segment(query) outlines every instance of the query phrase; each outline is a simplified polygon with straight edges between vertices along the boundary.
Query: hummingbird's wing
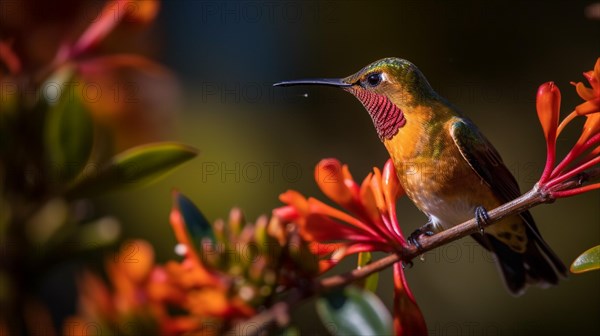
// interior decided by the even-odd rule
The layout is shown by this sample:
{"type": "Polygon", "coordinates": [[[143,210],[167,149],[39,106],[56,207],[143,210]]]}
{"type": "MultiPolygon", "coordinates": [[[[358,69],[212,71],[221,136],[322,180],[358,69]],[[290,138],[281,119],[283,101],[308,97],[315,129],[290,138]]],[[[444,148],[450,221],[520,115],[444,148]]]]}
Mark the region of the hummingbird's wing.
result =
{"type": "Polygon", "coordinates": [[[497,197],[503,202],[508,202],[520,196],[521,194],[517,181],[505,165],[500,155],[492,145],[470,120],[463,118],[458,118],[451,124],[450,133],[452,138],[463,157],[484,182],[489,186],[497,197]]]}
{"type": "MultiPolygon", "coordinates": [[[[466,118],[457,118],[452,123],[450,129],[450,134],[453,140],[463,157],[482,180],[482,181],[488,185],[499,200],[504,203],[511,201],[520,196],[521,194],[517,181],[504,163],[500,155],[496,150],[491,143],[478,129],[471,121],[466,118]]],[[[527,210],[520,215],[523,219],[536,234],[539,235],[539,231],[536,226],[532,216],[527,210]]]]}
{"type": "MultiPolygon", "coordinates": [[[[500,155],[491,143],[478,129],[471,121],[465,118],[458,118],[451,124],[450,133],[453,140],[463,157],[482,180],[485,183],[490,187],[494,194],[501,202],[505,203],[513,200],[521,195],[518,183],[503,161],[500,155]]],[[[538,236],[539,232],[536,226],[532,216],[527,210],[520,215],[523,219],[538,236]]]]}
{"type": "MultiPolygon", "coordinates": [[[[485,184],[487,184],[499,200],[504,203],[511,201],[521,195],[517,181],[505,165],[500,155],[493,146],[471,121],[465,118],[455,118],[450,127],[450,135],[464,158],[485,184]]],[[[548,258],[555,269],[562,275],[566,275],[566,267],[542,238],[529,211],[524,211],[519,215],[527,226],[528,246],[524,256],[517,256],[505,246],[495,239],[491,239],[491,244],[481,244],[497,253],[501,261],[501,265],[511,292],[518,294],[522,288],[524,272],[530,277],[532,282],[544,282],[554,284],[558,281],[556,274],[543,259],[548,258]],[[528,259],[529,269],[522,269],[522,258],[528,259]],[[521,279],[517,281],[511,281],[511,277],[521,279]],[[535,245],[539,246],[540,252],[535,245]]],[[[475,238],[481,243],[481,236],[475,238]]]]}

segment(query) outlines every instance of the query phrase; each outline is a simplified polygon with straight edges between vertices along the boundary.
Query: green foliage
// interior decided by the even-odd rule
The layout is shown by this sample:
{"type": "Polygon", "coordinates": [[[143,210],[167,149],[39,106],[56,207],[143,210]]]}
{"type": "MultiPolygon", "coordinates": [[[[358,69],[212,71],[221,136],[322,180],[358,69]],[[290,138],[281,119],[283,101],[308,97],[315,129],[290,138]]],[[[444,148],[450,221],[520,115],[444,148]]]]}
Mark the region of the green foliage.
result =
{"type": "Polygon", "coordinates": [[[389,312],[379,298],[371,292],[350,286],[329,293],[321,297],[317,300],[316,307],[321,320],[330,332],[334,335],[388,335],[392,334],[392,318],[389,312]]]}
{"type": "Polygon", "coordinates": [[[197,151],[192,147],[177,143],[165,142],[148,144],[135,147],[117,155],[105,165],[101,167],[96,171],[88,174],[83,174],[69,189],[67,193],[68,197],[75,197],[85,195],[90,195],[130,186],[138,186],[153,182],[163,177],[185,162],[193,158],[197,155],[197,151]]]}
{"type": "Polygon", "coordinates": [[[93,134],[94,128],[92,118],[83,101],[81,90],[77,90],[73,85],[68,85],[70,81],[75,79],[71,68],[60,70],[53,78],[65,77],[69,78],[58,83],[71,89],[65,90],[54,104],[49,104],[49,108],[46,112],[46,119],[44,127],[44,145],[51,176],[61,182],[69,181],[79,173],[80,173],[87,163],[92,150],[94,136],[93,134]]]}
{"type": "MultiPolygon", "coordinates": [[[[0,39],[0,189],[0,243],[10,242],[10,247],[0,261],[0,334],[35,334],[37,329],[58,335],[61,321],[48,318],[55,315],[37,294],[49,283],[52,288],[52,274],[58,274],[61,279],[72,272],[56,265],[79,265],[81,261],[93,257],[98,249],[113,244],[119,237],[121,230],[120,222],[112,216],[98,213],[85,197],[128,186],[138,186],[158,179],[197,155],[196,149],[177,143],[154,143],[132,148],[113,157],[115,148],[127,148],[142,141],[158,138],[162,124],[150,122],[175,97],[171,74],[164,68],[141,56],[111,50],[96,54],[93,49],[127,16],[146,23],[154,18],[159,5],[157,1],[144,1],[136,15],[127,11],[113,12],[123,2],[110,0],[86,30],[81,24],[81,12],[75,8],[55,21],[38,18],[38,30],[48,32],[40,46],[37,40],[24,41],[31,37],[26,24],[0,39]],[[155,97],[153,82],[166,84],[158,90],[169,93],[155,97]],[[132,97],[116,90],[121,83],[127,84],[123,89],[139,95],[132,97]],[[89,87],[97,91],[94,99],[87,94],[89,87]],[[116,89],[112,100],[106,93],[112,89],[116,89]],[[59,31],[51,28],[57,24],[64,28],[59,31]]],[[[94,319],[96,331],[127,335],[148,335],[165,333],[148,312],[154,308],[142,304],[138,313],[125,308],[127,313],[112,319],[94,319]]],[[[96,281],[94,301],[101,297],[103,317],[111,316],[108,292],[96,281]]],[[[184,204],[186,218],[200,228],[207,225],[200,214],[191,212],[190,207],[184,204]]],[[[28,17],[29,6],[15,3],[20,12],[28,17]]],[[[139,265],[128,265],[128,270],[140,270],[139,265]]],[[[81,333],[67,327],[67,333],[81,333]]]]}
{"type": "Polygon", "coordinates": [[[301,336],[300,330],[296,327],[292,325],[293,326],[288,326],[280,330],[276,333],[274,334],[277,336],[301,336]]]}
{"type": "MultiPolygon", "coordinates": [[[[379,272],[375,272],[360,282],[361,287],[371,292],[375,293],[378,285],[379,276],[379,272]]],[[[357,267],[360,268],[365,266],[371,263],[373,259],[371,252],[362,252],[358,254],[358,258],[357,267]]]]}
{"type": "Polygon", "coordinates": [[[219,274],[230,287],[227,291],[232,297],[253,307],[259,307],[272,300],[287,288],[303,285],[318,275],[318,260],[308,249],[307,243],[301,239],[297,230],[292,230],[276,216],[271,217],[261,216],[253,223],[248,221],[240,209],[234,207],[226,220],[218,219],[211,224],[205,218],[197,207],[186,197],[177,191],[173,191],[173,205],[170,216],[170,221],[176,237],[183,248],[177,252],[185,258],[199,259],[201,266],[213,274],[219,274]]]}
{"type": "Polygon", "coordinates": [[[570,268],[570,272],[577,274],[600,269],[600,245],[599,245],[585,251],[578,257],[574,260],[570,268]]]}

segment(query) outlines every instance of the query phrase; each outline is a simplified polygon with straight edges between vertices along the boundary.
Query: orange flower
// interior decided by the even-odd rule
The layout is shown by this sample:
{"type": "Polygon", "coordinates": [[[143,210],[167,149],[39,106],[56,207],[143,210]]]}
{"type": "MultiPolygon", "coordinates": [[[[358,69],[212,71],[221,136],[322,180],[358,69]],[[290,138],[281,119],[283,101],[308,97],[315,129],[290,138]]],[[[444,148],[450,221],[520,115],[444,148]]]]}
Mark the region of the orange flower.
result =
{"type": "Polygon", "coordinates": [[[86,326],[93,325],[97,328],[106,328],[101,333],[112,334],[123,333],[122,327],[135,328],[135,334],[144,334],[144,331],[158,331],[164,335],[176,335],[188,332],[201,330],[207,324],[214,326],[217,321],[250,316],[256,311],[245,302],[232,296],[231,288],[224,283],[233,283],[232,279],[226,281],[225,275],[213,275],[194,259],[186,258],[180,263],[171,260],[164,266],[154,265],[153,250],[149,243],[139,240],[126,242],[118,255],[106,261],[106,270],[111,285],[111,289],[97,276],[89,272],[83,273],[79,280],[79,315],[67,320],[64,325],[64,335],[73,335],[86,334],[86,326]],[[177,308],[183,312],[174,315],[168,311],[172,308],[177,308]]]}
{"type": "Polygon", "coordinates": [[[574,83],[578,95],[586,101],[579,105],[557,126],[560,104],[560,91],[551,82],[542,85],[538,91],[537,104],[538,116],[543,127],[547,145],[547,159],[545,169],[537,185],[544,189],[554,197],[565,197],[600,188],[600,183],[590,185],[562,191],[552,191],[563,182],[580,174],[592,167],[600,164],[600,58],[598,58],[593,70],[583,73],[590,84],[591,88],[586,87],[582,82],[574,83]],[[556,139],[567,125],[578,116],[585,116],[586,120],[579,139],[561,162],[555,168],[556,150],[556,139]]]}
{"type": "Polygon", "coordinates": [[[152,21],[156,15],[160,4],[157,0],[112,0],[107,2],[98,17],[86,30],[73,46],[65,46],[58,52],[56,62],[62,63],[66,59],[78,56],[87,51],[103,40],[119,23],[125,20],[134,21],[142,23],[146,23],[152,21]]]}
{"type": "MultiPolygon", "coordinates": [[[[119,27],[127,23],[144,24],[151,22],[157,14],[160,6],[159,0],[108,0],[104,5],[99,14],[75,41],[65,40],[58,49],[51,64],[44,71],[57,71],[66,66],[74,66],[77,80],[74,85],[74,89],[79,91],[83,101],[98,123],[113,130],[116,149],[120,151],[144,143],[155,141],[165,137],[178,97],[178,86],[172,74],[162,66],[141,56],[133,54],[109,54],[102,56],[94,55],[93,50],[119,27]]],[[[47,73],[40,77],[47,77],[47,73]]]]}
{"type": "Polygon", "coordinates": [[[78,78],[82,83],[76,88],[84,98],[83,102],[98,123],[114,131],[115,143],[117,150],[122,150],[143,143],[152,142],[162,138],[168,133],[170,122],[173,116],[178,95],[178,85],[176,79],[170,71],[159,64],[139,55],[131,54],[113,54],[80,60],[75,64],[78,78]]]}
{"type": "Polygon", "coordinates": [[[551,173],[555,162],[556,154],[556,141],[560,108],[560,104],[561,98],[560,91],[553,82],[549,82],[540,86],[537,93],[536,107],[539,119],[542,125],[547,145],[547,159],[545,168],[539,183],[545,182],[551,173]]]}
{"type": "MultiPolygon", "coordinates": [[[[309,242],[311,250],[320,257],[320,270],[324,272],[337,264],[340,260],[349,255],[361,252],[375,251],[392,252],[399,251],[407,244],[396,219],[396,200],[405,193],[399,182],[392,161],[388,159],[382,171],[375,167],[359,186],[354,180],[347,166],[334,159],[324,159],[315,167],[315,179],[319,187],[327,197],[351,213],[341,211],[313,198],[306,198],[294,190],[290,190],[280,195],[280,200],[287,205],[274,210],[274,214],[284,221],[296,223],[299,227],[301,236],[309,242]]],[[[406,281],[402,265],[398,262],[394,267],[394,326],[396,335],[427,335],[427,329],[423,316],[406,281]]]]}
{"type": "Polygon", "coordinates": [[[165,277],[165,271],[162,267],[154,265],[154,251],[150,244],[142,240],[133,240],[123,244],[122,248],[114,257],[107,259],[106,264],[107,275],[110,281],[111,289],[97,276],[89,272],[84,272],[79,279],[78,283],[79,291],[79,315],[68,319],[64,325],[64,335],[71,335],[86,334],[88,325],[94,325],[94,328],[105,328],[100,333],[124,333],[123,327],[132,328],[139,332],[158,329],[163,334],[174,334],[168,330],[176,330],[173,326],[176,317],[170,317],[167,308],[167,302],[178,304],[185,297],[171,281],[165,277]]]}
{"type": "Polygon", "coordinates": [[[595,65],[594,70],[586,72],[583,74],[591,85],[591,88],[587,88],[582,82],[573,83],[576,87],[577,92],[586,102],[581,104],[576,107],[574,112],[578,115],[585,115],[587,118],[586,123],[584,124],[582,133],[577,143],[578,146],[582,146],[593,137],[599,133],[600,133],[600,58],[598,58],[595,65]]]}
{"type": "Polygon", "coordinates": [[[583,82],[571,83],[576,86],[576,90],[580,97],[587,102],[578,105],[575,109],[578,115],[586,115],[600,111],[600,58],[598,58],[593,70],[583,73],[591,86],[591,88],[586,87],[583,82]]]}
{"type": "Polygon", "coordinates": [[[538,116],[543,128],[545,136],[547,141],[550,141],[556,138],[556,132],[557,132],[560,109],[561,96],[560,91],[553,82],[547,82],[540,86],[537,93],[536,106],[538,116]]]}
{"type": "Polygon", "coordinates": [[[394,324],[395,334],[399,336],[404,335],[412,336],[413,335],[428,335],[427,327],[423,316],[412,293],[409,288],[401,265],[397,263],[393,265],[394,279],[394,324]]]}
{"type": "Polygon", "coordinates": [[[324,159],[315,167],[315,180],[324,194],[353,214],[349,214],[334,208],[314,198],[306,198],[296,191],[290,190],[280,195],[280,200],[288,205],[274,210],[274,214],[286,221],[298,224],[301,236],[310,243],[311,250],[318,255],[331,257],[320,261],[321,272],[329,269],[345,256],[359,252],[374,251],[394,252],[401,249],[406,243],[396,219],[396,199],[404,193],[399,183],[392,163],[389,159],[384,168],[383,173],[377,168],[365,178],[360,186],[354,181],[347,166],[334,159],[324,159]]]}

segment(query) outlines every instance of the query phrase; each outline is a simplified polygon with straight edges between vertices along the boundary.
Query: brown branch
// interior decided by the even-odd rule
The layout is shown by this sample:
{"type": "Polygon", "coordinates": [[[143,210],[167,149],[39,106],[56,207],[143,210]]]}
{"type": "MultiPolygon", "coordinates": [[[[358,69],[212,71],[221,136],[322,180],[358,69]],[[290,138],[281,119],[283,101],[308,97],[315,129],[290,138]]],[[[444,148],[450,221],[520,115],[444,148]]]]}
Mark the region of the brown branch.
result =
{"type": "MultiPolygon", "coordinates": [[[[422,247],[419,251],[412,245],[408,247],[403,251],[387,256],[359,269],[355,269],[342,275],[337,275],[322,279],[317,284],[317,291],[323,291],[340,286],[346,285],[356,280],[364,278],[373,273],[378,272],[402,260],[407,262],[424,253],[469,235],[478,231],[478,227],[474,218],[465,222],[445,230],[432,236],[422,236],[419,240],[422,247]]],[[[547,191],[541,190],[536,185],[533,189],[512,201],[502,205],[488,212],[489,220],[487,223],[481,223],[486,227],[506,217],[520,213],[542,203],[550,203],[555,201],[547,191]]],[[[585,182],[592,181],[600,178],[600,168],[595,168],[587,171],[582,175],[563,182],[551,191],[561,191],[579,187],[585,182]]]]}
{"type": "MultiPolygon", "coordinates": [[[[419,240],[421,246],[419,250],[411,245],[400,251],[380,259],[365,266],[340,275],[336,275],[319,280],[314,283],[312,289],[301,293],[296,290],[283,301],[279,302],[269,309],[238,325],[231,332],[238,330],[245,330],[247,335],[257,335],[263,330],[277,322],[278,325],[283,326],[282,321],[288,319],[282,319],[282,312],[288,313],[291,307],[303,300],[315,294],[326,292],[336,288],[348,285],[358,280],[385,269],[400,261],[409,262],[416,257],[424,253],[474,233],[478,232],[479,228],[474,218],[431,236],[422,236],[419,240]]],[[[585,182],[593,181],[600,178],[600,167],[588,170],[584,174],[568,180],[555,187],[550,191],[540,189],[537,185],[525,194],[488,212],[489,220],[482,224],[485,228],[502,219],[522,212],[540,204],[555,202],[550,192],[566,190],[579,187],[585,182]]]]}
{"type": "MultiPolygon", "coordinates": [[[[479,228],[474,218],[432,236],[422,236],[418,239],[421,246],[419,250],[412,245],[397,253],[387,256],[359,269],[355,269],[344,274],[332,276],[321,280],[317,284],[320,291],[324,291],[341,286],[346,285],[354,281],[365,277],[375,272],[381,271],[397,262],[402,261],[409,262],[416,257],[434,249],[474,233],[478,232],[479,228]]],[[[552,201],[554,200],[535,189],[532,189],[527,193],[514,200],[488,212],[489,219],[486,223],[482,223],[482,226],[486,227],[506,217],[519,213],[539,204],[552,201]]]]}

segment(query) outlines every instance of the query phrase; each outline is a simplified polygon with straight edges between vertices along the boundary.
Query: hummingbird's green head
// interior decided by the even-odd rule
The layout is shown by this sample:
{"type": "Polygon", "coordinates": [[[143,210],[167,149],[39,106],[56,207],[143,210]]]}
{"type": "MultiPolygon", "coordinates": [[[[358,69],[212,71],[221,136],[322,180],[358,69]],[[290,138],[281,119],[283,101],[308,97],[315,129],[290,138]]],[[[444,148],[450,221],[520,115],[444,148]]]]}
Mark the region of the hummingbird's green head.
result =
{"type": "Polygon", "coordinates": [[[351,93],[360,101],[371,116],[378,134],[382,141],[391,139],[407,121],[406,113],[411,107],[421,103],[425,100],[437,96],[424,76],[417,67],[410,62],[399,58],[386,58],[370,64],[351,76],[339,79],[311,79],[280,82],[274,86],[309,85],[328,85],[342,88],[351,93]]]}
{"type": "Polygon", "coordinates": [[[400,107],[404,107],[417,104],[422,100],[434,94],[433,90],[425,77],[417,67],[409,61],[399,58],[390,57],[379,60],[368,65],[356,73],[341,80],[346,83],[353,84],[347,91],[369,91],[373,93],[386,96],[393,102],[400,107]]]}

